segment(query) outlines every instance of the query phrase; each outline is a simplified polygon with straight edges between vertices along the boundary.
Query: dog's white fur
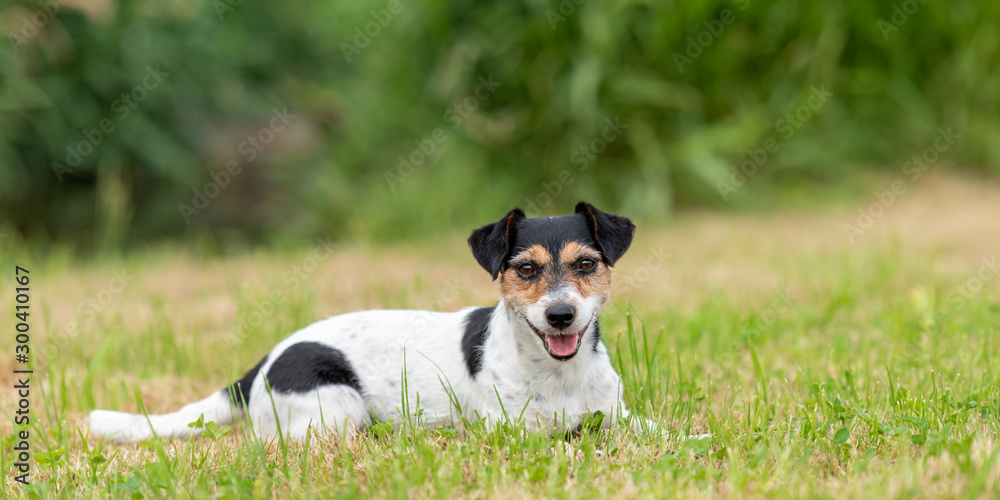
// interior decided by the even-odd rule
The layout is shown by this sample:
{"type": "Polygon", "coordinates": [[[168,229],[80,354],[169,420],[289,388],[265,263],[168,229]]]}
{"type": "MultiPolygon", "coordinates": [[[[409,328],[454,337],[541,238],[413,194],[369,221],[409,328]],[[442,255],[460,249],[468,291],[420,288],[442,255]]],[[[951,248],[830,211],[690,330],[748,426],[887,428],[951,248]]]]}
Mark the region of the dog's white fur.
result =
{"type": "MultiPolygon", "coordinates": [[[[265,359],[253,378],[245,410],[255,432],[263,437],[284,434],[302,440],[310,431],[352,432],[378,421],[415,421],[427,425],[452,424],[461,417],[471,420],[484,419],[489,426],[506,419],[523,418],[528,430],[542,429],[550,433],[575,430],[591,413],[602,412],[605,426],[615,425],[630,415],[622,403],[622,384],[599,337],[598,313],[609,298],[608,268],[630,245],[635,226],[628,219],[600,212],[592,206],[580,202],[573,216],[527,220],[517,208],[498,222],[474,231],[469,243],[479,263],[496,278],[505,269],[507,301],[501,300],[484,323],[486,310],[475,314],[477,331],[487,324],[485,338],[467,334],[467,324],[476,307],[452,313],[405,310],[364,311],[336,316],[308,326],[279,343],[265,359]],[[307,370],[308,357],[331,349],[334,354],[307,370]],[[310,375],[335,372],[343,376],[320,378],[324,383],[294,384],[298,381],[311,381],[310,375]],[[570,248],[566,263],[560,260],[561,251],[571,241],[587,247],[583,250],[570,248]],[[274,372],[270,370],[278,359],[291,359],[274,372]],[[287,350],[306,341],[328,347],[310,346],[287,350]],[[531,241],[514,241],[522,229],[531,241]],[[481,363],[469,362],[475,351],[481,363]],[[548,261],[532,252],[547,252],[548,261]],[[463,347],[464,338],[478,339],[463,347]],[[270,382],[284,386],[270,390],[270,382]],[[513,268],[500,265],[514,261],[513,268]]],[[[204,415],[205,421],[228,425],[244,411],[243,405],[232,405],[229,392],[222,391],[171,414],[149,416],[101,410],[90,413],[91,433],[124,442],[153,437],[188,437],[203,430],[187,426],[204,415]]]]}
{"type": "MultiPolygon", "coordinates": [[[[294,439],[304,439],[307,429],[337,431],[362,428],[376,420],[410,418],[422,409],[421,420],[428,425],[449,424],[457,420],[459,409],[469,419],[484,418],[490,423],[523,415],[528,429],[573,430],[592,412],[603,412],[605,425],[612,425],[629,415],[622,401],[622,382],[612,366],[605,345],[595,339],[598,309],[603,301],[576,298],[579,322],[589,322],[577,355],[569,361],[556,361],[547,354],[540,339],[528,326],[523,318],[501,301],[492,312],[483,352],[483,366],[474,379],[468,372],[461,347],[465,321],[475,307],[452,313],[406,310],[380,310],[349,313],[317,322],[291,335],[272,350],[253,382],[247,413],[255,431],[262,436],[274,436],[280,430],[294,439]],[[263,379],[272,364],[289,346],[308,340],[341,350],[359,377],[364,394],[344,385],[327,385],[305,393],[269,392],[263,379]]],[[[199,434],[202,430],[187,426],[201,416],[222,426],[233,422],[241,411],[231,405],[228,393],[223,391],[169,414],[148,416],[102,410],[93,411],[89,417],[91,433],[118,441],[136,441],[152,437],[181,438],[199,434]]],[[[528,308],[524,315],[544,325],[544,302],[528,308]]]]}

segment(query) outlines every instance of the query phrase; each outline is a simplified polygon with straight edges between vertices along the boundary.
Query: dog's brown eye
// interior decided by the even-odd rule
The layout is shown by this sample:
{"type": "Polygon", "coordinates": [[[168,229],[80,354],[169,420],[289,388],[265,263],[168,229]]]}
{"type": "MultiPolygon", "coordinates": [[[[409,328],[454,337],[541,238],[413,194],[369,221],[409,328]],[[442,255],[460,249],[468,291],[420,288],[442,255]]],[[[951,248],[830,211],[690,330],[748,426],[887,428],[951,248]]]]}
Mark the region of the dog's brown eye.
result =
{"type": "Polygon", "coordinates": [[[595,265],[596,264],[594,260],[589,259],[585,259],[579,262],[579,269],[586,271],[591,270],[595,265]]]}
{"type": "Polygon", "coordinates": [[[523,276],[531,276],[535,271],[535,267],[531,264],[523,264],[517,267],[517,271],[523,276]]]}

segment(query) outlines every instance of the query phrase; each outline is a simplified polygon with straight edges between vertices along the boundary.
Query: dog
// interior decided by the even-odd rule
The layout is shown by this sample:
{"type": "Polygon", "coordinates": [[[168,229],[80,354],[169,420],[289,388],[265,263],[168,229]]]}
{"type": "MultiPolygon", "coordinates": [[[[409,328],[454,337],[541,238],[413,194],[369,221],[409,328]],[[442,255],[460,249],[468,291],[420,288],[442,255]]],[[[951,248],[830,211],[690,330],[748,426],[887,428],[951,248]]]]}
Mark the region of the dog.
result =
{"type": "Polygon", "coordinates": [[[477,262],[500,284],[501,298],[495,307],[470,307],[452,313],[406,310],[377,310],[347,313],[314,323],[278,343],[260,362],[230,387],[166,415],[143,415],[95,409],[88,418],[92,435],[128,443],[153,437],[182,438],[198,435],[203,429],[189,424],[198,420],[224,425],[247,415],[256,434],[263,437],[282,435],[302,441],[309,431],[353,434],[377,422],[417,416],[422,425],[448,425],[463,417],[493,426],[510,418],[523,417],[524,426],[530,431],[571,432],[600,411],[604,428],[627,422],[636,430],[656,424],[631,419],[622,399],[622,384],[599,334],[598,312],[610,299],[610,269],[630,247],[636,228],[629,218],[603,212],[582,201],[572,215],[532,218],[516,207],[498,221],[474,230],[467,242],[477,262]]]}

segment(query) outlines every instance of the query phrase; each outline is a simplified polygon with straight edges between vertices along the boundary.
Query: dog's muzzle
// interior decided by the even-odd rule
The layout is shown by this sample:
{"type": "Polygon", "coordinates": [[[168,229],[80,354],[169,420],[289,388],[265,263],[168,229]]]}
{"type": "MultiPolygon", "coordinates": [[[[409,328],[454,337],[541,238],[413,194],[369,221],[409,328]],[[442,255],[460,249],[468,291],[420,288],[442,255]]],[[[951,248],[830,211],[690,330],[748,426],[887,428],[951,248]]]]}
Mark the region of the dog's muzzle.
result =
{"type": "Polygon", "coordinates": [[[542,332],[526,319],[525,320],[534,333],[541,339],[548,354],[553,358],[560,361],[567,361],[573,358],[579,351],[583,336],[588,329],[593,319],[592,317],[583,328],[578,332],[573,333],[569,332],[561,332],[557,334],[548,334],[542,332]]]}

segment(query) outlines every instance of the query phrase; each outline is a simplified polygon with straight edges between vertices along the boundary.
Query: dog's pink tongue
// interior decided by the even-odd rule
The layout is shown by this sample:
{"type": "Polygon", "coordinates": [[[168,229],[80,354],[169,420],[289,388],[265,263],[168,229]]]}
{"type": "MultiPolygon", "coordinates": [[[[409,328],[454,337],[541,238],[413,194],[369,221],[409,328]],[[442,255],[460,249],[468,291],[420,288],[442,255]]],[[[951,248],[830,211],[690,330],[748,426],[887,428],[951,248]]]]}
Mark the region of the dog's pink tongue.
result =
{"type": "Polygon", "coordinates": [[[562,335],[558,336],[548,336],[547,339],[551,353],[557,356],[568,356],[573,354],[576,348],[578,336],[576,335],[562,335]]]}

